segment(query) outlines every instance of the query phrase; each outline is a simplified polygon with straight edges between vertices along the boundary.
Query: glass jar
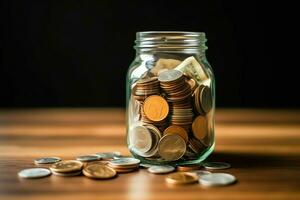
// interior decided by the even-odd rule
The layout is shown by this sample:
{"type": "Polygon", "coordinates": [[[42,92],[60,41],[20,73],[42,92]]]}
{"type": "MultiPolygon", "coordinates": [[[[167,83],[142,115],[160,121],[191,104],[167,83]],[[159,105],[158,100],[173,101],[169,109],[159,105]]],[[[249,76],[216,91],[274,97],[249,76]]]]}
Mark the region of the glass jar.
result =
{"type": "Polygon", "coordinates": [[[205,55],[206,46],[205,45],[206,40],[205,33],[199,32],[176,32],[152,31],[150,32],[137,32],[135,44],[136,56],[128,70],[127,78],[126,95],[127,104],[126,108],[127,124],[127,141],[128,147],[133,156],[141,160],[142,163],[154,164],[183,165],[200,163],[214,150],[214,122],[215,100],[215,83],[213,73],[205,55]]]}

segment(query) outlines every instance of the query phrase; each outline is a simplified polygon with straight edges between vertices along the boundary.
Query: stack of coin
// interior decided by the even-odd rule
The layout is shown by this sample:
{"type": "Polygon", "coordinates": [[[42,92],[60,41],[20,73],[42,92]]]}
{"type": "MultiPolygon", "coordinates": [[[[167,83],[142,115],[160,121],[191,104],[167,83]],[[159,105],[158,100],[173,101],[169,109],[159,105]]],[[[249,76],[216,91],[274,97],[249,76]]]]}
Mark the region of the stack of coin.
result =
{"type": "Polygon", "coordinates": [[[157,77],[154,77],[150,78],[146,78],[138,80],[132,90],[133,97],[138,101],[144,101],[148,96],[156,94],[160,94],[160,85],[157,77]]]}
{"type": "Polygon", "coordinates": [[[182,72],[175,70],[169,70],[163,72],[159,74],[158,79],[160,83],[160,85],[164,93],[165,92],[166,93],[168,102],[180,102],[184,101],[188,98],[191,97],[191,93],[192,94],[190,85],[186,82],[186,79],[182,72]]]}
{"type": "Polygon", "coordinates": [[[188,131],[190,131],[192,122],[193,122],[193,116],[194,116],[192,107],[190,103],[188,108],[188,105],[186,108],[182,107],[180,107],[180,105],[173,103],[173,104],[171,107],[171,124],[183,127],[184,128],[188,131]]]}
{"type": "Polygon", "coordinates": [[[189,130],[191,124],[194,116],[192,103],[191,100],[192,90],[184,75],[180,71],[174,70],[169,70],[159,74],[158,80],[160,81],[161,88],[166,94],[167,101],[170,103],[170,116],[171,124],[178,125],[183,127],[187,130],[189,130]]]}
{"type": "Polygon", "coordinates": [[[81,174],[82,166],[83,168],[83,163],[79,161],[73,160],[66,160],[64,161],[56,162],[50,166],[50,169],[54,175],[63,176],[75,176],[81,174]]]}
{"type": "Polygon", "coordinates": [[[115,159],[111,161],[108,162],[108,166],[115,170],[116,172],[121,173],[125,173],[134,171],[139,169],[140,160],[133,158],[118,158],[120,159],[115,159]]]}

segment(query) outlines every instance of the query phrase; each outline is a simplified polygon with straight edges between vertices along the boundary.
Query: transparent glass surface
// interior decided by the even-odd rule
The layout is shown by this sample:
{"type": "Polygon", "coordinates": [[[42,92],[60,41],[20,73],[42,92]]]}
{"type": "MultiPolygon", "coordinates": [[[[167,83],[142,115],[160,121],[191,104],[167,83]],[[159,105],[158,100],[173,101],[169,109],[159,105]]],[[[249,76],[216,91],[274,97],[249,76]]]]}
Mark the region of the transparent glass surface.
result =
{"type": "Polygon", "coordinates": [[[215,102],[215,81],[211,67],[206,59],[205,54],[206,47],[205,44],[206,39],[204,33],[194,32],[141,32],[137,34],[136,47],[137,52],[136,57],[128,69],[126,84],[126,90],[127,144],[129,149],[133,156],[139,159],[144,163],[178,165],[199,163],[207,158],[214,148],[214,124],[215,102]]]}

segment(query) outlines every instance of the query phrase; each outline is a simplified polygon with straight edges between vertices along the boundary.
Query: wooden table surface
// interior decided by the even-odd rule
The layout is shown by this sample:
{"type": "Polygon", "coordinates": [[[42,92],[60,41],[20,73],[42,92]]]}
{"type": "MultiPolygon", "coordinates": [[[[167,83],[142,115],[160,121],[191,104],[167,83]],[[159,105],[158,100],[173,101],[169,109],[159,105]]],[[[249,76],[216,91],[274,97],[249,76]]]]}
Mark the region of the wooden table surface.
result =
{"type": "Polygon", "coordinates": [[[18,178],[17,174],[19,170],[30,167],[34,167],[33,159],[46,156],[58,156],[66,159],[73,158],[78,155],[108,151],[119,151],[125,155],[129,153],[126,147],[125,136],[125,115],[123,109],[30,109],[25,110],[0,110],[0,200],[19,199],[42,200],[65,199],[136,199],[140,200],[147,199],[166,199],[170,200],[181,199],[278,199],[300,199],[300,111],[276,110],[259,110],[219,109],[216,113],[216,150],[208,160],[230,162],[233,168],[221,171],[233,174],[239,179],[236,184],[225,187],[205,188],[198,184],[182,186],[172,186],[165,183],[165,175],[153,175],[142,169],[134,173],[122,174],[114,179],[103,181],[92,180],[82,176],[76,177],[60,177],[52,175],[46,178],[31,180],[25,180],[18,178]]]}

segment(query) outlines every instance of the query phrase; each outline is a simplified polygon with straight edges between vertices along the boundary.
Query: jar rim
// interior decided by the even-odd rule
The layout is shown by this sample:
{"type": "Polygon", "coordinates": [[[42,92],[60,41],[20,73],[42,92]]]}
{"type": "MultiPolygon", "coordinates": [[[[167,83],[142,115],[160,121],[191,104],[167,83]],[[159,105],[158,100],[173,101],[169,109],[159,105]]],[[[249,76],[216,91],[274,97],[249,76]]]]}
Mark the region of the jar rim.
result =
{"type": "Polygon", "coordinates": [[[205,32],[201,32],[189,31],[140,31],[136,33],[139,34],[183,34],[198,35],[202,35],[204,34],[205,36],[205,32]]]}
{"type": "Polygon", "coordinates": [[[181,31],[142,31],[136,33],[135,49],[141,51],[151,51],[155,50],[164,51],[171,51],[194,50],[192,51],[199,50],[205,50],[206,48],[205,43],[207,40],[204,32],[181,31]]]}

